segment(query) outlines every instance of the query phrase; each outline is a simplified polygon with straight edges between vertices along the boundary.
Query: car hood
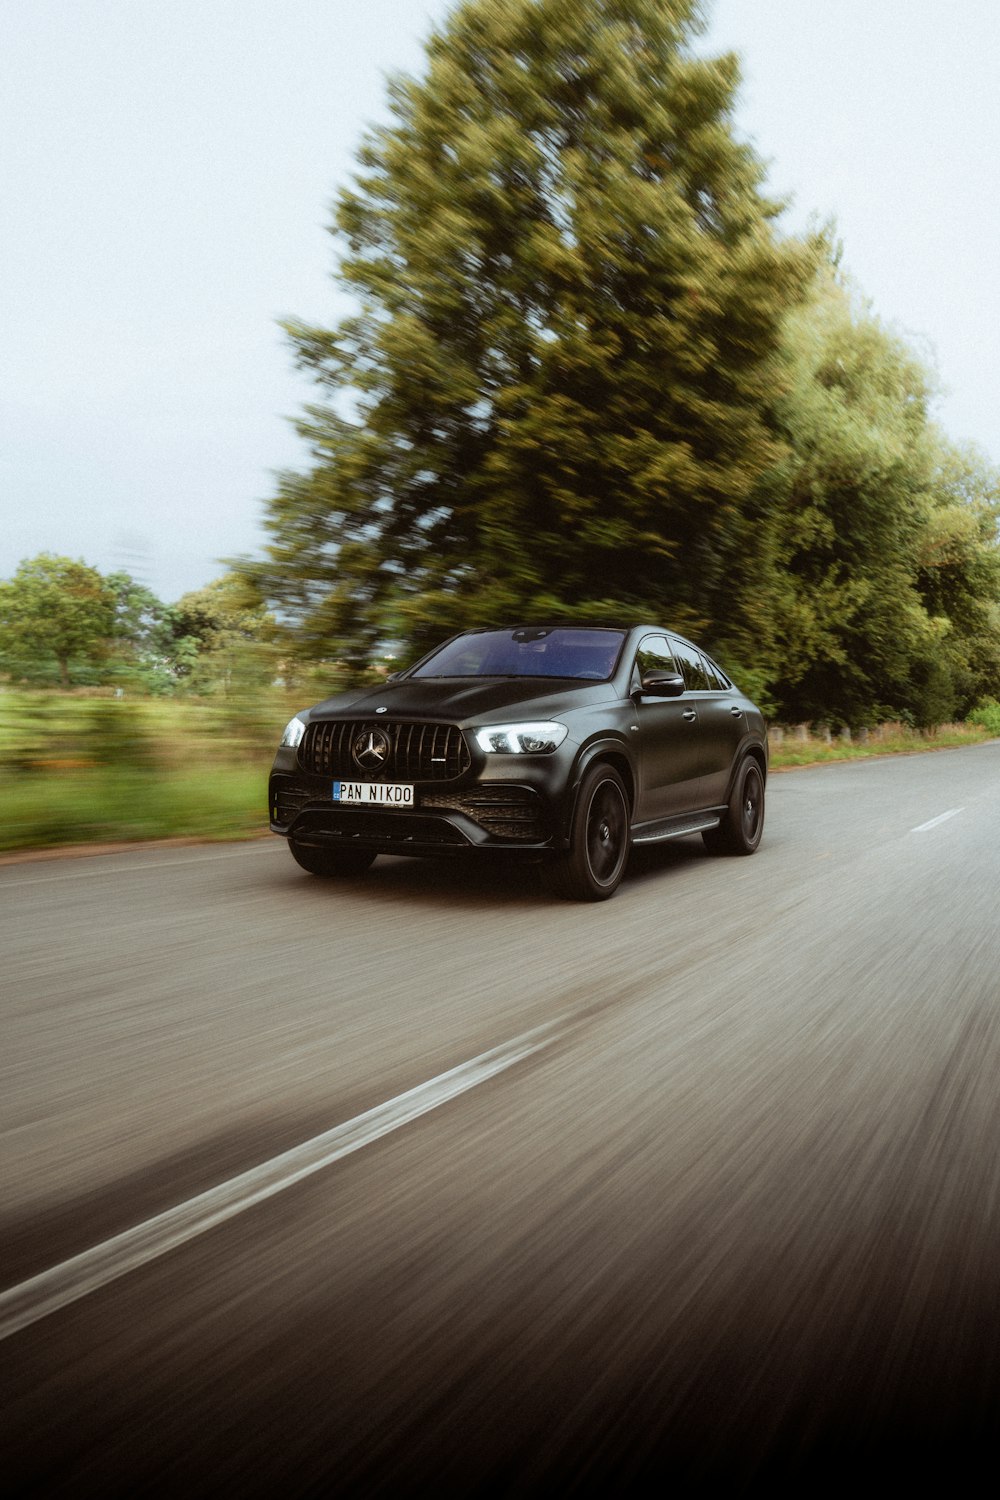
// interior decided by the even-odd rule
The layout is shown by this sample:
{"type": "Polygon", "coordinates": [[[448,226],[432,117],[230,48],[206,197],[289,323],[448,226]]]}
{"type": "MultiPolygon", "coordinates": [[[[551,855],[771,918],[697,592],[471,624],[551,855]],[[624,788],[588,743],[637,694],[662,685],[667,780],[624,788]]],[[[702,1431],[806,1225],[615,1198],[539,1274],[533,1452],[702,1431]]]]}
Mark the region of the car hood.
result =
{"type": "Polygon", "coordinates": [[[411,679],[360,690],[323,701],[309,711],[309,719],[368,716],[383,708],[390,717],[443,719],[463,725],[480,723],[498,713],[544,719],[594,704],[614,700],[618,695],[610,682],[571,686],[562,681],[558,686],[550,679],[536,681],[523,678],[461,678],[411,679]]]}

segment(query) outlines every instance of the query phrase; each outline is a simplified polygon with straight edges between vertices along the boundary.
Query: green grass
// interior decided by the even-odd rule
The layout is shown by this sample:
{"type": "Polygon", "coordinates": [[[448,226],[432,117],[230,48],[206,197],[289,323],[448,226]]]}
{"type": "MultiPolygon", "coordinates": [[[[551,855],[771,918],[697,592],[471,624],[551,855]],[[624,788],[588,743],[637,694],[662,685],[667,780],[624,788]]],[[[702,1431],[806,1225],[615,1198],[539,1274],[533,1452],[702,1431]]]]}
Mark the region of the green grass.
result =
{"type": "Polygon", "coordinates": [[[0,690],[0,792],[4,812],[0,825],[0,851],[176,837],[222,840],[250,837],[267,828],[267,774],[280,733],[294,709],[279,691],[257,700],[118,700],[106,695],[0,690]]]}
{"type": "Polygon", "coordinates": [[[103,693],[73,693],[35,692],[0,688],[0,769],[17,765],[64,766],[69,762],[185,766],[193,759],[227,764],[248,763],[271,754],[284,725],[301,702],[278,690],[260,699],[115,699],[103,693]]]}
{"type": "Polygon", "coordinates": [[[196,771],[168,770],[157,772],[103,768],[54,772],[28,772],[0,774],[0,796],[4,810],[0,836],[0,850],[8,851],[87,843],[121,842],[187,836],[214,841],[248,838],[267,829],[267,765],[252,769],[236,767],[196,771]]]}
{"type": "Polygon", "coordinates": [[[794,738],[786,731],[781,741],[772,731],[770,747],[770,764],[772,769],[786,769],[829,762],[849,761],[888,755],[910,754],[982,743],[991,737],[987,730],[971,724],[952,724],[930,731],[918,731],[899,726],[885,726],[879,731],[873,731],[867,743],[845,742],[835,739],[830,742],[812,737],[805,740],[794,738]]]}

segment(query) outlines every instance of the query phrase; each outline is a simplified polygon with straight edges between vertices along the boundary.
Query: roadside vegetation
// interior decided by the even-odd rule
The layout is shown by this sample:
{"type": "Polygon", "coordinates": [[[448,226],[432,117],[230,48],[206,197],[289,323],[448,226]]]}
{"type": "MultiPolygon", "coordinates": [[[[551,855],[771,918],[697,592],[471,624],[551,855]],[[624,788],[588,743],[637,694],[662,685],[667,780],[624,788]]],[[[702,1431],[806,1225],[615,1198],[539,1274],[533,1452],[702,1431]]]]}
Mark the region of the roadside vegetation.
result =
{"type": "MultiPolygon", "coordinates": [[[[267,830],[267,774],[281,728],[307,698],[282,688],[250,698],[182,699],[118,698],[83,692],[0,691],[0,795],[5,813],[0,828],[0,853],[69,846],[176,838],[223,841],[256,837],[267,830]]],[[[926,732],[898,724],[881,726],[855,740],[834,735],[826,726],[771,727],[772,769],[970,745],[1000,734],[1000,705],[994,704],[979,723],[950,725],[926,732]]]]}
{"type": "Polygon", "coordinates": [[[834,762],[959,748],[985,742],[995,736],[981,725],[971,722],[949,724],[928,730],[918,730],[902,724],[881,725],[855,739],[842,734],[835,736],[824,726],[815,731],[804,725],[787,729],[781,726],[772,727],[770,734],[770,763],[773,771],[834,762]]]}
{"type": "Polygon", "coordinates": [[[280,691],[257,700],[135,700],[73,694],[0,691],[0,794],[4,806],[0,851],[67,845],[177,837],[228,839],[248,837],[267,828],[266,785],[270,760],[281,729],[294,710],[280,691]]]}

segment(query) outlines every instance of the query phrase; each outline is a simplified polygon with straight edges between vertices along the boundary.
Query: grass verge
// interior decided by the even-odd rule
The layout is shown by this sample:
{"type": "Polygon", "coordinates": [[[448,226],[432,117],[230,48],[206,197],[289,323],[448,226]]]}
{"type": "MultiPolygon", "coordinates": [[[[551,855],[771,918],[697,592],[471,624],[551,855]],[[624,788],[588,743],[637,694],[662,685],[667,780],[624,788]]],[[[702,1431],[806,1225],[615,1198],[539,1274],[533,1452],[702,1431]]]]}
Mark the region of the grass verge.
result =
{"type": "Polygon", "coordinates": [[[802,739],[786,734],[779,740],[772,731],[770,745],[770,767],[777,770],[832,762],[849,761],[890,755],[911,754],[983,743],[992,737],[986,729],[971,724],[954,724],[930,731],[911,730],[902,726],[885,727],[873,733],[867,742],[833,740],[829,742],[812,737],[802,739]]]}
{"type": "Polygon", "coordinates": [[[0,778],[0,792],[4,813],[0,834],[0,851],[26,850],[84,843],[127,842],[189,835],[217,842],[251,837],[267,828],[267,770],[221,767],[206,771],[100,769],[3,774],[0,778]]]}

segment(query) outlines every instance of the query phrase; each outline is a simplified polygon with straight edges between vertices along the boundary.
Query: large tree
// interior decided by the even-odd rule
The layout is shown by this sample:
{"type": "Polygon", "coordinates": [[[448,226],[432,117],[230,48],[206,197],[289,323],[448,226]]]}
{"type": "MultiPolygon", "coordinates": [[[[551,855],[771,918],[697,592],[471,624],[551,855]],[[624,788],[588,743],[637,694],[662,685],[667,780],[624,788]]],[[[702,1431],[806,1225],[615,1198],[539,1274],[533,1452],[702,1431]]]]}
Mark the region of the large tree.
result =
{"type": "Polygon", "coordinates": [[[75,671],[93,672],[105,661],[115,633],[116,594],[101,574],[82,561],[45,553],[21,563],[12,578],[0,584],[0,664],[15,677],[40,680],[55,674],[63,687],[70,686],[75,671]]]}
{"type": "Polygon", "coordinates": [[[761,414],[774,389],[781,322],[811,274],[812,248],[777,237],[758,158],[734,133],[732,114],[739,69],[733,56],[705,58],[692,51],[702,14],[694,0],[467,0],[429,40],[426,77],[391,85],[391,122],[365,139],[355,185],[339,194],[334,227],[342,249],[338,277],[358,308],[335,329],[292,325],[298,357],[326,394],[299,424],[314,460],[308,472],[286,475],[268,513],[272,542],[257,575],[312,653],[364,656],[389,632],[417,647],[465,623],[529,613],[655,615],[729,642],[750,639],[732,572],[748,554],[771,566],[753,519],[754,481],[780,458],[781,447],[761,414]]]}
{"type": "Polygon", "coordinates": [[[956,446],[939,433],[931,436],[931,493],[933,502],[922,534],[917,562],[917,585],[926,608],[934,619],[947,622],[940,655],[952,687],[955,708],[963,715],[981,699],[1000,693],[1000,469],[971,445],[956,446]]]}
{"type": "Polygon", "coordinates": [[[975,453],[955,451],[931,421],[935,380],[914,349],[880,321],[857,289],[831,264],[817,274],[808,301],[785,321],[787,386],[774,405],[773,422],[786,444],[786,457],[759,486],[761,531],[777,567],[740,580],[747,613],[756,621],[759,661],[783,716],[859,725],[898,714],[923,725],[939,722],[973,702],[997,656],[997,477],[975,453]]]}
{"type": "Polygon", "coordinates": [[[106,679],[135,690],[157,694],[168,692],[172,689],[176,675],[172,649],[171,611],[152,591],[124,571],[117,571],[105,576],[106,587],[112,592],[115,602],[114,641],[107,665],[106,679]]]}
{"type": "Polygon", "coordinates": [[[203,693],[253,691],[274,681],[278,663],[274,642],[276,622],[253,583],[236,572],[228,572],[200,589],[185,594],[168,612],[173,632],[173,656],[175,673],[189,689],[203,693]]]}

